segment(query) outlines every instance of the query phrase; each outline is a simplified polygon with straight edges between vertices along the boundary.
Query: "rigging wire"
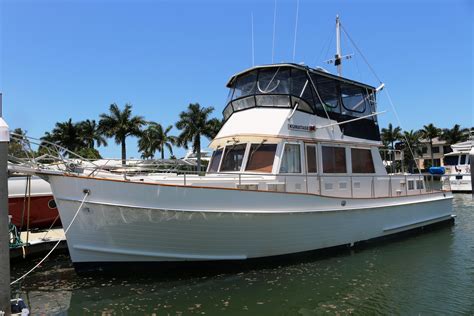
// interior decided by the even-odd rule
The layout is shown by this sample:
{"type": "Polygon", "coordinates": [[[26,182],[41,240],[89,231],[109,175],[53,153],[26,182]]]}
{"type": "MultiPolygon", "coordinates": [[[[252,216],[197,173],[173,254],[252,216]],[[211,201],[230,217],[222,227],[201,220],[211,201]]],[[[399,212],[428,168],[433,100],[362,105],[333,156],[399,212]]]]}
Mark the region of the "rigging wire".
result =
{"type": "Polygon", "coordinates": [[[315,64],[318,62],[322,61],[323,53],[326,47],[327,47],[326,56],[327,56],[329,49],[330,45],[332,42],[334,35],[334,33],[333,32],[329,32],[329,35],[324,43],[324,44],[321,48],[320,54],[319,54],[317,59],[315,59],[314,64],[315,64]]]}
{"type": "MultiPolygon", "coordinates": [[[[381,79],[379,77],[362,52],[352,39],[341,23],[341,27],[343,31],[354,47],[356,49],[367,65],[372,73],[379,82],[381,84],[383,83],[381,79]]],[[[386,94],[387,98],[392,109],[398,124],[401,128],[403,128],[399,116],[392,99],[388,91],[388,88],[385,86],[384,90],[386,94]]],[[[405,134],[402,134],[403,137],[415,164],[417,167],[419,175],[422,176],[421,170],[416,162],[416,159],[413,151],[405,134]]]]}
{"type": "MultiPolygon", "coordinates": [[[[64,240],[64,238],[60,238],[57,242],[53,247],[40,262],[39,262],[31,269],[23,275],[14,281],[9,284],[12,285],[22,280],[42,264],[58,246],[59,246],[60,242],[64,240]]],[[[79,207],[73,217],[67,228],[64,230],[65,236],[74,222],[80,211],[86,199],[90,193],[89,191],[84,191],[84,196],[79,207]]]]}

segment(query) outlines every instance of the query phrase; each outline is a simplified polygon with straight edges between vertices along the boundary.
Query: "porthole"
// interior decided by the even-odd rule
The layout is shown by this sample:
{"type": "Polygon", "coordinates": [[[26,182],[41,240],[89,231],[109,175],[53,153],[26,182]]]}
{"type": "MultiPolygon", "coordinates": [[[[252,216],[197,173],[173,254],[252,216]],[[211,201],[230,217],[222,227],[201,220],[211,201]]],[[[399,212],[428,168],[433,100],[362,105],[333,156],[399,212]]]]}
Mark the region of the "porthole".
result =
{"type": "Polygon", "coordinates": [[[57,207],[56,203],[54,199],[52,199],[48,201],[48,207],[51,209],[56,209],[57,207]]]}

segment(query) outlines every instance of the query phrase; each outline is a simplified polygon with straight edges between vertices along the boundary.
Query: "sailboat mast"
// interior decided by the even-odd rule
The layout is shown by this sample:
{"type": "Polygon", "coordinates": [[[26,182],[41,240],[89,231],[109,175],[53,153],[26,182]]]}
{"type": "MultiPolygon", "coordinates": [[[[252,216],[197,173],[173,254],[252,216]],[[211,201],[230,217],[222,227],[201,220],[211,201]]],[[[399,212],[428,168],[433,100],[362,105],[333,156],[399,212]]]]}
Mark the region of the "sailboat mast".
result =
{"type": "Polygon", "coordinates": [[[337,71],[339,76],[343,75],[342,74],[342,67],[341,58],[342,56],[340,38],[340,24],[339,15],[337,15],[336,18],[336,49],[337,49],[335,57],[335,66],[337,66],[337,71]]]}

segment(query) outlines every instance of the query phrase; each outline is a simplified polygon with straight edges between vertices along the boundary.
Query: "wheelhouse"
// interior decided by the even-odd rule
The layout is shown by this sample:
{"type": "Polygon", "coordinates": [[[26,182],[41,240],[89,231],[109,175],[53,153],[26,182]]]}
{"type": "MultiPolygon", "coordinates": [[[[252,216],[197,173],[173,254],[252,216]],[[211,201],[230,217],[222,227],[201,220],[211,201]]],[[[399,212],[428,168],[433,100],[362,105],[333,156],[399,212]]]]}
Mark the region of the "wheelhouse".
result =
{"type": "Polygon", "coordinates": [[[276,64],[272,65],[254,67],[233,76],[228,83],[229,93],[227,103],[223,113],[225,122],[236,112],[242,111],[257,107],[268,108],[289,108],[309,114],[331,119],[340,122],[346,121],[356,118],[360,119],[343,124],[343,134],[349,136],[376,141],[380,141],[380,135],[376,116],[371,114],[376,113],[376,91],[374,87],[333,75],[323,71],[295,64],[276,64]]]}

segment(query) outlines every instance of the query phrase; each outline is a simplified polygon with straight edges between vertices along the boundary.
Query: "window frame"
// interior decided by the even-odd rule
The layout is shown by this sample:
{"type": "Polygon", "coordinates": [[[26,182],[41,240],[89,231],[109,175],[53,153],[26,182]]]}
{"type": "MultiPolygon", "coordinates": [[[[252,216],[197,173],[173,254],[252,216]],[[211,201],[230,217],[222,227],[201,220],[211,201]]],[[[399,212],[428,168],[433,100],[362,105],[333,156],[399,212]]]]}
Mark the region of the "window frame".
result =
{"type": "Polygon", "coordinates": [[[219,173],[241,173],[243,169],[241,168],[244,168],[246,163],[246,159],[248,154],[248,143],[239,143],[231,145],[226,145],[224,149],[219,167],[219,173]],[[222,168],[222,164],[224,161],[225,156],[227,152],[227,147],[231,147],[238,146],[241,145],[245,145],[244,152],[244,153],[242,157],[242,162],[240,167],[239,170],[233,170],[229,171],[221,170],[222,168]]]}
{"type": "Polygon", "coordinates": [[[224,155],[224,151],[225,147],[220,147],[213,151],[213,153],[211,157],[211,159],[208,166],[208,171],[207,169],[206,173],[219,173],[221,163],[224,155]],[[214,153],[219,150],[221,150],[221,156],[218,163],[216,171],[211,172],[210,170],[214,157],[214,153]]]}
{"type": "Polygon", "coordinates": [[[302,160],[303,155],[301,143],[297,142],[284,142],[282,147],[281,148],[281,153],[278,165],[278,174],[283,175],[299,175],[303,174],[303,169],[304,163],[302,160]],[[281,172],[281,169],[285,152],[285,149],[287,145],[297,145],[299,148],[300,172],[281,172]]]}
{"type": "Polygon", "coordinates": [[[320,153],[321,157],[321,168],[322,166],[321,172],[322,174],[337,175],[349,175],[348,160],[348,149],[346,146],[334,144],[326,143],[322,144],[321,145],[320,153]],[[323,147],[336,148],[341,148],[344,150],[345,160],[345,172],[325,172],[324,167],[324,161],[323,154],[324,150],[323,147]]]}
{"type": "Polygon", "coordinates": [[[362,174],[374,174],[376,173],[374,161],[374,157],[373,157],[371,148],[364,148],[354,147],[350,147],[349,149],[351,157],[350,162],[351,160],[351,166],[350,171],[351,169],[351,174],[361,175],[362,174]],[[354,172],[353,153],[353,151],[358,151],[356,150],[361,150],[368,151],[370,155],[370,157],[372,164],[372,172],[354,172]]]}
{"type": "Polygon", "coordinates": [[[312,175],[319,174],[319,169],[320,171],[319,165],[318,152],[319,154],[318,144],[314,143],[305,143],[305,155],[304,159],[306,163],[305,162],[306,173],[312,175]],[[309,171],[308,156],[308,147],[314,147],[315,153],[315,160],[316,172],[311,172],[309,171]]]}
{"type": "Polygon", "coordinates": [[[251,170],[247,170],[247,167],[249,162],[250,156],[250,152],[252,148],[252,145],[259,145],[261,144],[259,143],[255,143],[249,142],[247,147],[248,147],[244,156],[245,160],[245,165],[243,162],[243,172],[253,174],[273,174],[274,169],[275,165],[275,161],[277,157],[278,147],[278,143],[264,143],[260,145],[274,145],[275,146],[275,150],[272,163],[272,167],[270,171],[271,172],[266,172],[251,170]]]}

